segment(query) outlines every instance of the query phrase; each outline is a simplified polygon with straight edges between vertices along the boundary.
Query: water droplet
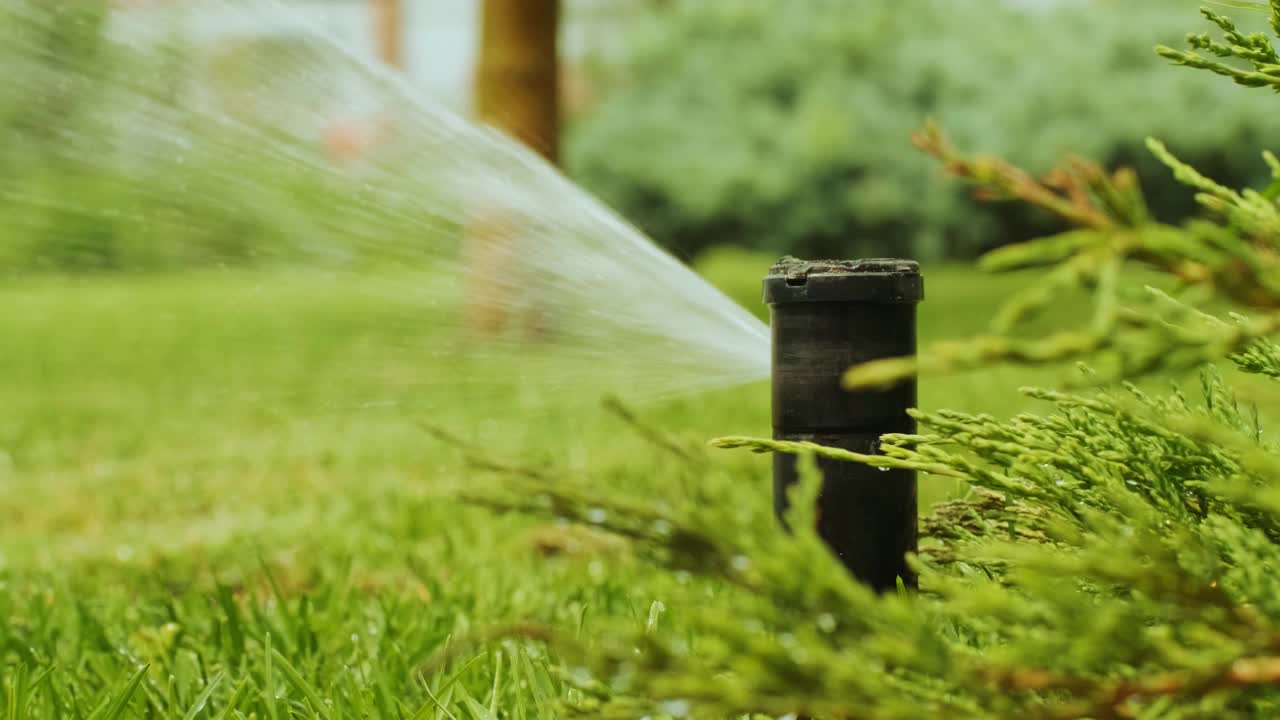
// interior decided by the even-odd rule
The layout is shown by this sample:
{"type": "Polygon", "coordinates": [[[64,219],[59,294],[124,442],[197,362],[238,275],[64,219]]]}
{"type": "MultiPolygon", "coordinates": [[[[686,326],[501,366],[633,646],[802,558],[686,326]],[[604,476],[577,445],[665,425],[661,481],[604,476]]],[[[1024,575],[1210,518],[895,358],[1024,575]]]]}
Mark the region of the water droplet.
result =
{"type": "Polygon", "coordinates": [[[660,616],[666,609],[665,604],[659,600],[652,603],[650,608],[645,630],[646,634],[653,632],[657,627],[660,616]]]}
{"type": "Polygon", "coordinates": [[[601,508],[592,508],[587,513],[587,518],[591,523],[598,524],[604,523],[608,517],[607,511],[601,508]]]}
{"type": "Polygon", "coordinates": [[[750,568],[752,563],[749,557],[742,555],[733,556],[731,563],[734,569],[741,571],[745,571],[750,568]]]}
{"type": "Polygon", "coordinates": [[[829,613],[823,613],[817,617],[817,624],[820,630],[826,633],[833,632],[837,626],[837,622],[834,616],[829,613]]]}
{"type": "Polygon", "coordinates": [[[682,585],[689,583],[691,577],[689,572],[681,570],[675,573],[675,578],[677,582],[682,585]]]}
{"type": "Polygon", "coordinates": [[[691,708],[690,703],[686,700],[671,700],[660,703],[659,708],[663,713],[674,718],[681,718],[686,717],[689,713],[691,708]]]}
{"type": "Polygon", "coordinates": [[[887,472],[891,469],[890,468],[885,466],[880,466],[876,469],[881,472],[887,472]]]}
{"type": "Polygon", "coordinates": [[[653,530],[657,535],[662,536],[670,535],[673,529],[671,523],[663,519],[657,519],[653,525],[653,530]]]}

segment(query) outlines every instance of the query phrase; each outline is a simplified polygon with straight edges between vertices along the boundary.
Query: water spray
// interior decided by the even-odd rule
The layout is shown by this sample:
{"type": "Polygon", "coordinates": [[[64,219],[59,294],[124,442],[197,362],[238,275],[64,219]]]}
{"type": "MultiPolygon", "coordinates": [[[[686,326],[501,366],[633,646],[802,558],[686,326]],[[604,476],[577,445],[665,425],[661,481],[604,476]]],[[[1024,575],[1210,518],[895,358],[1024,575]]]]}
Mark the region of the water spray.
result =
{"type": "MultiPolygon", "coordinates": [[[[785,257],[771,268],[763,283],[765,302],[770,306],[772,339],[772,418],[774,439],[811,442],[866,454],[878,453],[882,434],[915,432],[915,422],[906,411],[916,405],[917,386],[914,378],[887,388],[850,392],[841,387],[841,375],[850,367],[876,359],[916,354],[916,304],[923,299],[923,280],[916,262],[893,259],[834,261],[803,261],[785,257]]],[[[917,547],[917,482],[914,472],[819,459],[818,465],[824,477],[817,510],[818,532],[856,578],[881,592],[894,589],[900,578],[907,587],[915,587],[916,579],[904,560],[917,547]]],[[[787,490],[797,479],[797,456],[777,453],[773,462],[775,508],[781,518],[787,507],[787,490]]]]}

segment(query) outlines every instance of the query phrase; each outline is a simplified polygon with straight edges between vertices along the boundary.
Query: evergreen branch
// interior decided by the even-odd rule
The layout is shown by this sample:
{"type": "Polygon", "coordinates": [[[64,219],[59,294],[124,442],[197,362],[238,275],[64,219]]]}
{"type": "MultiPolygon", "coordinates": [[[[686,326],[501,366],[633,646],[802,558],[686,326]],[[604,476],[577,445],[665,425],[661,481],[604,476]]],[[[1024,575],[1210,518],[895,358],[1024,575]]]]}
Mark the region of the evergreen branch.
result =
{"type": "Polygon", "coordinates": [[[1181,161],[1172,154],[1163,143],[1154,138],[1148,137],[1146,143],[1149,150],[1162,162],[1173,171],[1176,179],[1185,184],[1201,190],[1225,201],[1233,203],[1239,203],[1244,200],[1238,193],[1217,183],[1202,175],[1192,167],[1181,161]]]}
{"type": "MultiPolygon", "coordinates": [[[[1227,189],[1176,158],[1163,144],[1149,138],[1148,147],[1183,182],[1199,190],[1200,203],[1226,220],[1225,226],[1198,220],[1181,229],[1150,220],[1131,171],[1108,174],[1092,163],[1076,160],[1056,169],[1043,183],[1003,161],[983,156],[962,156],[931,121],[914,139],[918,147],[940,159],[951,172],[978,186],[985,196],[1019,198],[1082,227],[1062,234],[998,249],[982,259],[983,269],[998,271],[1041,265],[1055,265],[1047,279],[1008,299],[992,321],[992,333],[963,341],[935,344],[917,358],[885,358],[847,370],[842,382],[847,389],[883,388],[920,373],[953,373],[998,364],[1045,365],[1074,360],[1100,361],[1107,370],[1094,376],[1094,382],[1143,376],[1162,371],[1186,369],[1230,355],[1238,355],[1280,329],[1271,315],[1256,323],[1238,322],[1235,327],[1198,316],[1151,288],[1151,302],[1135,307],[1120,307],[1120,269],[1125,262],[1140,262],[1171,275],[1186,284],[1201,286],[1247,306],[1270,311],[1280,308],[1280,208],[1274,198],[1280,196],[1280,161],[1268,153],[1263,156],[1276,180],[1266,192],[1227,189]],[[1066,290],[1089,289],[1093,299],[1093,316],[1088,325],[1037,337],[1022,337],[1015,332],[1066,290]]],[[[1261,53],[1260,39],[1240,35],[1228,19],[1209,13],[1235,43],[1247,42],[1261,53]]]]}
{"type": "Polygon", "coordinates": [[[1280,75],[1269,65],[1263,67],[1269,71],[1247,70],[1210,60],[1190,51],[1183,51],[1161,45],[1156,48],[1157,53],[1178,65],[1198,69],[1207,70],[1231,79],[1238,84],[1247,87],[1273,87],[1280,91],[1280,75]]]}
{"type": "Polygon", "coordinates": [[[546,480],[550,477],[547,472],[530,466],[503,464],[492,459],[484,452],[445,429],[425,421],[419,421],[419,427],[425,432],[439,441],[460,451],[466,464],[472,468],[497,473],[518,476],[534,480],[546,480]]]}
{"type": "Polygon", "coordinates": [[[1024,171],[1000,158],[989,156],[966,157],[956,150],[945,137],[936,123],[930,120],[924,128],[913,134],[912,141],[917,148],[939,160],[950,173],[977,186],[979,196],[985,199],[1016,199],[1041,208],[1073,224],[1098,230],[1114,227],[1121,218],[1114,218],[1092,202],[1084,189],[1102,181],[1103,171],[1095,165],[1079,160],[1051,174],[1049,182],[1041,183],[1024,171]]]}
{"type": "MultiPolygon", "coordinates": [[[[1182,394],[1160,399],[1130,387],[1127,395],[1082,396],[1031,389],[1028,395],[1054,403],[1058,412],[1048,417],[1024,415],[1010,421],[959,412],[912,413],[925,432],[884,436],[881,455],[865,455],[808,443],[729,437],[712,444],[933,471],[968,481],[970,496],[944,504],[922,520],[921,595],[879,599],[849,580],[809,529],[791,535],[760,533],[761,514],[742,515],[735,501],[741,482],[706,483],[727,495],[676,504],[656,530],[651,497],[630,505],[557,484],[541,488],[571,505],[562,516],[594,525],[589,508],[607,508],[604,530],[618,526],[651,561],[727,581],[710,607],[699,589],[670,599],[684,604],[683,621],[703,638],[695,654],[685,644],[685,630],[658,634],[623,623],[609,628],[600,643],[582,649],[586,664],[610,678],[624,668],[632,683],[611,707],[641,710],[627,698],[681,698],[708,715],[803,712],[828,717],[914,717],[922,707],[949,717],[1120,717],[1145,711],[1163,698],[1194,709],[1248,689],[1276,684],[1270,660],[1278,650],[1271,573],[1261,569],[1280,561],[1280,550],[1254,528],[1275,525],[1271,512],[1246,513],[1258,503],[1235,498],[1231,476],[1263,470],[1246,466],[1234,444],[1184,431],[1201,424],[1248,448],[1247,423],[1217,376],[1205,375],[1206,409],[1195,410],[1182,394]],[[1142,552],[1115,552],[1127,544],[1142,552]]],[[[793,497],[794,509],[812,502],[807,495],[793,497]]]]}
{"type": "MultiPolygon", "coordinates": [[[[1178,414],[1161,414],[1157,417],[1139,407],[1130,406],[1124,409],[1135,417],[1144,417],[1147,423],[1186,440],[1204,444],[1222,450],[1248,474],[1243,476],[1232,474],[1224,477],[1211,487],[1214,491],[1246,507],[1260,507],[1271,513],[1280,514],[1280,487],[1275,487],[1274,478],[1280,478],[1280,461],[1273,449],[1259,444],[1256,437],[1249,437],[1210,419],[1178,414]],[[1265,485],[1259,486],[1258,477],[1270,481],[1265,485]]],[[[1229,470],[1229,465],[1222,463],[1223,470],[1229,470]]]]}
{"type": "Polygon", "coordinates": [[[850,369],[842,376],[842,385],[849,390],[880,388],[903,381],[919,373],[953,373],[1001,364],[1032,365],[1049,364],[1092,354],[1113,346],[1117,339],[1108,326],[1086,330],[1061,331],[1039,339],[1020,339],[1002,335],[985,335],[965,341],[938,342],[932,345],[918,358],[889,358],[867,362],[850,369]]]}
{"type": "MultiPolygon", "coordinates": [[[[1222,32],[1226,42],[1216,42],[1207,33],[1189,34],[1187,40],[1193,51],[1182,51],[1161,45],[1155,49],[1158,54],[1178,65],[1205,70],[1230,78],[1238,84],[1249,87],[1271,87],[1280,92],[1280,56],[1270,39],[1261,33],[1242,34],[1231,19],[1207,9],[1202,9],[1202,15],[1222,32]],[[1245,61],[1252,69],[1241,68],[1205,58],[1197,54],[1194,50],[1202,50],[1221,58],[1245,61]]],[[[1273,30],[1280,35],[1280,11],[1273,0],[1269,14],[1273,30]]],[[[1248,2],[1247,7],[1254,9],[1266,9],[1248,2]]]]}
{"type": "MultiPolygon", "coordinates": [[[[1203,194],[1196,196],[1202,205],[1238,224],[1242,232],[1271,246],[1280,244],[1280,210],[1274,201],[1259,193],[1249,190],[1239,193],[1214,182],[1174,156],[1163,144],[1153,138],[1147,138],[1147,146],[1153,154],[1174,172],[1175,178],[1187,185],[1201,190],[1203,194]]],[[[1274,173],[1275,168],[1265,154],[1264,156],[1274,173]]]]}
{"type": "Polygon", "coordinates": [[[1006,691],[1023,692],[1067,691],[1076,696],[1086,696],[1092,699],[1055,707],[1040,716],[1052,720],[1069,720],[1082,717],[1116,718],[1135,717],[1131,703],[1136,700],[1147,700],[1163,696],[1205,696],[1218,691],[1264,685],[1280,685],[1280,657],[1264,656],[1235,659],[1223,668],[1213,668],[1207,672],[1174,672],[1156,673],[1145,677],[1115,681],[1100,685],[1096,679],[1066,676],[1029,668],[987,669],[981,673],[985,680],[1006,691]]]}
{"type": "Polygon", "coordinates": [[[876,467],[917,471],[963,479],[968,476],[949,467],[939,464],[907,460],[887,455],[876,455],[864,454],[802,441],[783,441],[741,436],[729,436],[710,440],[709,446],[723,449],[746,448],[757,453],[771,452],[798,455],[811,455],[836,461],[856,463],[876,467]]]}
{"type": "Polygon", "coordinates": [[[604,407],[632,427],[634,431],[654,445],[687,462],[695,461],[695,456],[671,435],[642,421],[615,395],[605,398],[604,407]]]}
{"type": "Polygon", "coordinates": [[[1268,376],[1272,378],[1280,378],[1280,346],[1268,340],[1259,340],[1258,342],[1230,358],[1243,372],[1268,376]]]}

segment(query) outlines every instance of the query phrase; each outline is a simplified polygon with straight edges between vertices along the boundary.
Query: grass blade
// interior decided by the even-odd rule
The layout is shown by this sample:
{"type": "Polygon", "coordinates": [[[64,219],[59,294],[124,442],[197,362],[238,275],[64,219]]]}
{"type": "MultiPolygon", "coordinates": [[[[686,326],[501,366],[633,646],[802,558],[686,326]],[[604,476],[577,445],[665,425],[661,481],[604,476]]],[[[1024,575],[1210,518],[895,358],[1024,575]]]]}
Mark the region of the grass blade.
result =
{"type": "Polygon", "coordinates": [[[197,698],[191,707],[184,716],[184,720],[194,720],[201,711],[205,708],[210,697],[225,677],[225,672],[219,672],[208,684],[204,690],[197,698]]]}
{"type": "Polygon", "coordinates": [[[307,682],[294,666],[281,654],[277,651],[273,651],[275,658],[287,680],[312,704],[316,713],[328,716],[328,706],[320,695],[311,684],[307,682]]]}
{"type": "Polygon", "coordinates": [[[138,669],[116,695],[96,712],[90,716],[91,720],[118,720],[123,714],[134,694],[137,690],[151,665],[144,665],[138,669]]]}

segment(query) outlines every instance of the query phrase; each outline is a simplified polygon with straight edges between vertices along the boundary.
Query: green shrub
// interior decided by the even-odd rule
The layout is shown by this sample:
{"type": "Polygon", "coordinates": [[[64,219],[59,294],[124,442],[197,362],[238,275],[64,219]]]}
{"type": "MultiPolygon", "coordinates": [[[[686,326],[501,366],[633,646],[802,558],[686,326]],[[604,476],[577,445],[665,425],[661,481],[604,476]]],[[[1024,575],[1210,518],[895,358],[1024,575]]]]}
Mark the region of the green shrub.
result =
{"type": "Polygon", "coordinates": [[[1193,164],[1223,180],[1248,185],[1259,177],[1258,166],[1237,152],[1275,137],[1274,111],[1262,98],[1240,97],[1210,78],[1167,72],[1149,49],[1156,42],[1177,42],[1184,28],[1166,1],[1065,3],[1053,10],[1024,10],[986,0],[905,0],[888,4],[814,0],[799,10],[789,0],[746,0],[731,3],[679,2],[631,31],[625,61],[601,74],[611,93],[568,136],[567,162],[572,174],[659,239],[684,254],[725,242],[802,255],[966,255],[1054,227],[1043,215],[1010,206],[983,207],[958,190],[936,183],[937,171],[909,146],[909,133],[932,114],[946,119],[950,132],[966,147],[999,154],[1035,171],[1045,171],[1067,150],[1106,162],[1134,163],[1155,180],[1147,192],[1156,214],[1172,220],[1191,211],[1192,197],[1158,172],[1141,145],[1147,132],[1163,137],[1193,164]]]}
{"type": "MultiPolygon", "coordinates": [[[[864,455],[808,443],[729,436],[713,446],[798,455],[806,471],[791,494],[790,534],[780,530],[757,483],[754,499],[748,477],[718,489],[698,462],[689,462],[684,494],[674,500],[603,483],[507,468],[508,483],[480,501],[607,530],[627,539],[639,556],[670,569],[680,580],[641,624],[639,612],[594,635],[603,641],[573,657],[575,678],[593,717],[633,717],[657,711],[676,717],[953,718],[1273,718],[1280,715],[1280,447],[1271,437],[1280,358],[1280,158],[1268,151],[1260,163],[1272,175],[1265,190],[1238,190],[1206,177],[1153,138],[1146,145],[1175,178],[1196,191],[1203,215],[1175,225],[1154,219],[1130,168],[1109,171],[1083,160],[1062,165],[1052,186],[994,157],[964,155],[932,124],[918,135],[920,147],[989,196],[1014,198],[1058,215],[1072,230],[1001,248],[983,259],[986,270],[1046,269],[1037,285],[1009,297],[985,336],[933,345],[914,358],[875,360],[845,372],[845,388],[871,390],[913,374],[935,384],[949,373],[1006,364],[1050,366],[1072,360],[1087,364],[1075,379],[1090,391],[1025,390],[1043,409],[1002,420],[985,413],[913,410],[920,433],[883,435],[877,452],[864,455]],[[878,594],[854,581],[817,536],[814,506],[822,484],[817,459],[910,470],[964,483],[966,496],[937,505],[919,522],[919,591],[878,594]],[[1152,392],[1133,383],[1200,368],[1200,392],[1152,392]],[[1072,321],[1046,332],[1030,326],[1083,290],[1072,321]],[[1133,265],[1176,279],[1177,293],[1135,286],[1133,265]],[[697,575],[717,582],[713,593],[691,581],[697,575]],[[1228,383],[1223,367],[1247,373],[1228,383]]],[[[1244,85],[1280,92],[1280,1],[1231,0],[1234,7],[1267,10],[1271,33],[1244,34],[1227,18],[1206,10],[1215,32],[1189,36],[1190,49],[1156,48],[1169,61],[1227,76],[1244,85]]]]}

